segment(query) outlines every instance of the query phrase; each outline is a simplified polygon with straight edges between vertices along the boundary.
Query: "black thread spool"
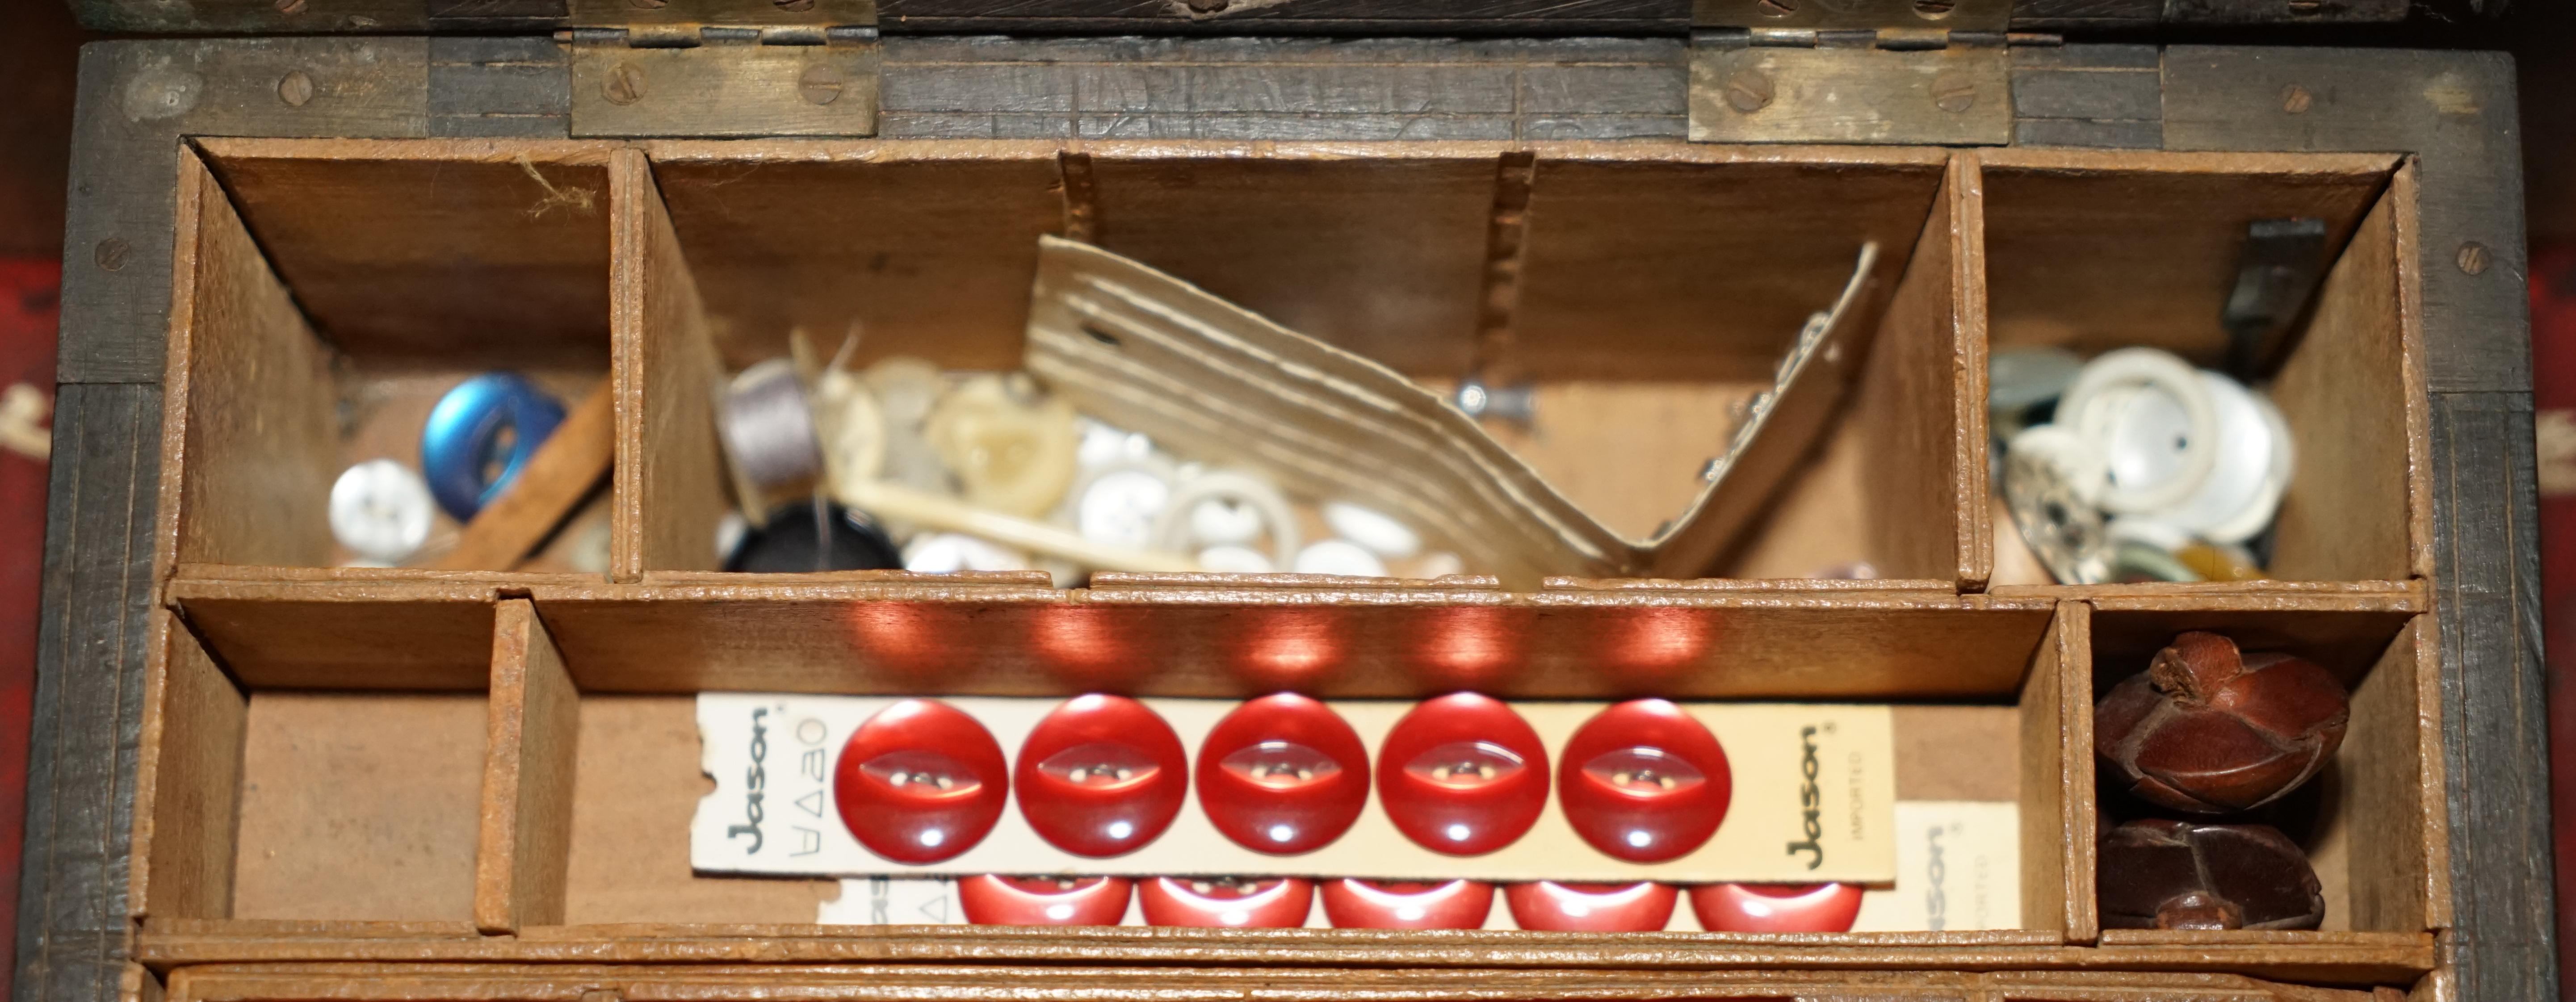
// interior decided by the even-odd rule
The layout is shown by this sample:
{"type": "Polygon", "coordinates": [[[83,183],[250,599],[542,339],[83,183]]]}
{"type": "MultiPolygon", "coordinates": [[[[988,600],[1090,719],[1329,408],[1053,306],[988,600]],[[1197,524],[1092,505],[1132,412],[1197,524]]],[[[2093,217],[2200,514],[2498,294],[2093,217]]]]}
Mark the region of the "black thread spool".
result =
{"type": "Polygon", "coordinates": [[[730,572],[769,573],[805,573],[831,571],[901,569],[902,557],[888,535],[869,519],[838,504],[817,497],[808,502],[789,502],[769,510],[765,526],[750,528],[728,556],[723,569],[730,572]]]}

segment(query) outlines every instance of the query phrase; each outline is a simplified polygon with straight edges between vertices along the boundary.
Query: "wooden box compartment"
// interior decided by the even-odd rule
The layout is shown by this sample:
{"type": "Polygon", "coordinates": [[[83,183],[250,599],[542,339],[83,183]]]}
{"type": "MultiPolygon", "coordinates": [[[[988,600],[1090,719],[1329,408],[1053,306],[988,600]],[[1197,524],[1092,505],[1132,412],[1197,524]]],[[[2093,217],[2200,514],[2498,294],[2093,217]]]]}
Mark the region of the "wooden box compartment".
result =
{"type": "Polygon", "coordinates": [[[1774,489],[1781,500],[1707,571],[1729,577],[1807,577],[1859,563],[1872,575],[1946,589],[1981,578],[1982,549],[1961,512],[1967,476],[1954,368],[1969,333],[1956,325],[1963,191],[1939,150],[1735,150],[1674,144],[1313,143],[780,142],[647,144],[650,176],[634,175],[638,273],[648,277],[641,320],[645,538],[642,572],[714,570],[711,539],[724,506],[703,394],[666,393],[786,352],[794,329],[827,350],[856,325],[858,366],[893,354],[922,357],[953,371],[1019,368],[1039,234],[1071,235],[1163,270],[1294,329],[1367,356],[1435,388],[1477,374],[1500,386],[1527,379],[1537,391],[1535,427],[1488,426],[1570,498],[1613,530],[1643,539],[1686,510],[1752,397],[1766,388],[1809,314],[1832,308],[1866,245],[1877,249],[1855,325],[1876,344],[1828,353],[1822,409],[1858,386],[1808,469],[1739,470],[1752,504],[1774,489]],[[1893,374],[1927,364],[1937,379],[1893,374]]]}
{"type": "MultiPolygon", "coordinates": [[[[398,921],[476,924],[445,931],[646,943],[704,938],[729,925],[778,926],[830,950],[882,936],[881,929],[813,926],[836,881],[698,877],[689,867],[687,820],[701,794],[694,691],[920,692],[924,669],[946,673],[940,693],[1058,697],[1106,687],[1148,695],[1243,698],[1279,687],[1240,638],[1287,637],[1344,652],[1351,670],[1303,678],[1297,687],[1331,698],[1418,699],[1458,688],[1457,663],[1416,661],[1423,650],[1520,646],[1527,660],[1486,664],[1479,689],[1510,699],[1590,698],[1647,690],[1689,699],[1770,698],[1893,702],[1899,800],[2019,801],[2022,932],[1860,933],[1802,938],[1812,945],[2061,944],[2068,938],[2071,812],[2088,800],[2074,778],[2087,749],[2068,746],[2082,605],[1850,590],[1799,596],[1714,595],[1644,607],[1601,602],[1467,606],[1317,607],[1274,597],[1142,593],[1128,607],[1064,605],[1045,587],[953,589],[939,601],[906,587],[703,585],[688,590],[527,579],[527,599],[427,580],[360,587],[328,580],[175,581],[170,665],[151,712],[166,747],[202,740],[207,751],[153,770],[148,859],[197,860],[196,866],[148,866],[138,882],[148,928],[219,939],[274,929],[270,919],[332,918],[350,923],[308,929],[316,941],[389,936],[398,921]],[[216,767],[245,698],[256,726],[267,706],[304,711],[311,741],[356,744],[314,770],[352,776],[417,726],[462,727],[477,756],[432,798],[400,785],[347,789],[352,811],[445,811],[435,843],[394,828],[253,825],[260,772],[216,767]],[[400,851],[437,873],[468,875],[471,895],[441,898],[383,914],[352,911],[330,882],[287,882],[297,860],[375,860],[400,851]],[[1131,671],[1105,685],[1098,660],[1050,654],[1050,638],[1126,634],[1065,628],[1067,611],[1153,615],[1175,634],[1163,644],[1112,651],[1131,671]],[[1708,660],[1677,664],[1633,660],[1623,680],[1592,670],[1603,636],[1655,651],[1697,645],[1708,660]],[[935,666],[890,655],[888,623],[912,625],[943,650],[935,666]],[[411,633],[399,644],[426,654],[402,665],[366,664],[364,651],[389,641],[363,625],[411,633]],[[489,700],[422,692],[486,666],[489,700]],[[256,913],[214,886],[272,889],[256,913]],[[224,823],[231,784],[241,784],[241,824],[224,823]],[[1470,626],[1454,613],[1479,608],[1497,614],[1470,626]],[[336,705],[349,721],[308,722],[336,705]],[[313,627],[290,641],[289,619],[313,627]],[[298,885],[322,898],[293,900],[298,885]]],[[[265,762],[267,734],[253,727],[249,760],[265,762]]],[[[1702,935],[1701,939],[1760,944],[1770,936],[1702,935]]]]}
{"type": "MultiPolygon", "coordinates": [[[[2325,983],[2410,983],[2434,966],[2432,932],[2447,925],[2438,776],[2390,764],[2428,761],[2432,698],[2392,687],[2433,677],[2424,600],[2420,390],[2407,307],[2411,173],[2388,158],[2123,156],[1622,144],[1149,144],[910,141],[608,144],[202,140],[183,276],[229,261],[231,288],[265,290],[275,323],[229,322],[213,307],[176,312],[168,460],[184,493],[164,509],[164,587],[136,817],[138,956],[159,968],[240,960],[956,962],[1174,961],[1624,967],[1649,943],[1684,966],[2159,969],[2251,972],[2325,983]],[[724,690],[1056,696],[1094,690],[1234,699],[1284,688],[1349,698],[1412,698],[1466,687],[1523,699],[1791,699],[1893,702],[1917,739],[1913,793],[1966,785],[2022,805],[2021,930],[1796,937],[857,927],[812,924],[824,885],[693,876],[680,820],[695,799],[689,698],[724,690]],[[1604,512],[1668,488],[1676,499],[1806,312],[1827,306],[1865,240],[1880,244],[1868,352],[1839,361],[1849,396],[1733,553],[1702,580],[1555,578],[1521,591],[1475,576],[1426,581],[1109,573],[1067,590],[1031,574],[711,574],[722,494],[705,389],[722,373],[781,350],[788,331],[866,324],[865,356],[912,352],[964,370],[1015,365],[1036,235],[1084,236],[1430,381],[1515,369],[1539,381],[1542,428],[1526,454],[1604,512]],[[488,224],[561,237],[512,243],[570,249],[573,191],[593,191],[602,244],[563,255],[526,296],[605,319],[588,374],[612,373],[618,422],[609,575],[330,569],[327,536],[296,544],[224,517],[270,497],[229,408],[276,404],[192,345],[285,343],[317,366],[315,326],[341,330],[292,261],[364,261],[365,241],[304,236],[252,178],[301,172],[390,200],[428,164],[494,186],[488,224]],[[2039,262],[2160,225],[2213,234],[2313,187],[2354,233],[2281,379],[2331,360],[2284,409],[2407,430],[2301,477],[2305,509],[2365,527],[2349,556],[2314,545],[2271,583],[1984,590],[1993,545],[1982,396],[1991,291],[1999,343],[2101,318],[2095,299],[2039,296],[2039,262]],[[2135,659],[2188,619],[2275,636],[2366,665],[2340,798],[2314,806],[2312,848],[2344,918],[2316,934],[2104,933],[2092,900],[2094,667],[2135,659]],[[256,824],[249,782],[308,781],[265,757],[248,726],[298,709],[416,717],[481,705],[471,806],[449,791],[392,808],[457,810],[411,872],[438,888],[399,906],[299,900],[332,884],[271,880],[312,830],[256,824]],[[2136,175],[2180,182],[2171,220],[2085,217],[2136,175]],[[1892,581],[1789,581],[1856,558],[1892,581]],[[2203,191],[2242,192],[2256,210],[2186,212],[2203,191]],[[2350,864],[2398,850],[2416,853],[2395,877],[2350,864]],[[1622,479],[1671,460],[1680,485],[1622,479]],[[1645,414],[1686,434],[1630,436],[1645,414]]],[[[472,349],[455,319],[429,366],[543,365],[540,338],[472,349]]],[[[2205,287],[2169,253],[2125,264],[2142,297],[2205,287]]],[[[383,861],[404,847],[355,826],[334,858],[383,861]]],[[[397,727],[351,726],[363,759],[404,755],[397,727]]],[[[421,271],[454,287],[463,265],[421,271]]]]}
{"type": "MultiPolygon", "coordinates": [[[[2449,924],[2448,862],[2441,775],[2435,623],[2411,597],[2353,596],[2266,602],[2238,597],[2185,602],[2130,596],[2096,598],[2090,605],[2086,669],[2073,674],[2088,686],[2080,701],[2087,704],[2113,684],[2145,669],[2157,650],[2182,631],[2207,630],[2230,636],[2246,651],[2284,651],[2315,661],[2342,680],[2352,693],[2347,734],[2328,767],[2292,793],[2243,817],[2279,828],[2307,853],[2323,888],[2327,917],[2318,932],[2185,932],[2102,928],[2100,942],[2106,946],[2237,941],[2275,943],[2419,940],[2449,924]]],[[[2072,841],[2091,844],[2082,830],[2141,816],[2191,819],[2111,791],[2099,793],[2106,813],[2084,812],[2072,841]]],[[[2091,745],[2091,714],[2086,712],[2081,743],[2091,745]]],[[[2094,867],[2077,870],[2090,883],[2094,867]]],[[[2099,764],[2084,755],[2083,768],[2099,764]]]]}
{"type": "MultiPolygon", "coordinates": [[[[2325,224],[2326,267],[2321,285],[2296,324],[2257,347],[2254,385],[2278,406],[2294,440],[2295,468],[2278,510],[2267,574],[2282,581],[2398,581],[2431,573],[2430,499],[2418,470],[2426,460],[2424,386],[2415,311],[2406,307],[2414,237],[2414,169],[2394,157],[2377,155],[2125,154],[2015,149],[1980,153],[1991,344],[1995,350],[2041,345],[2067,348],[2086,358],[2129,345],[2165,348],[2206,369],[2226,366],[2231,337],[2220,321],[2242,265],[2249,223],[2312,218],[2325,224]]],[[[2014,531],[1999,513],[1996,532],[2014,531]]]]}
{"type": "MultiPolygon", "coordinates": [[[[609,361],[607,156],[601,150],[541,144],[210,141],[201,156],[182,152],[177,287],[169,362],[165,455],[176,475],[163,479],[161,559],[189,563],[333,568],[351,560],[329,531],[325,505],[340,470],[365,459],[391,458],[419,470],[421,424],[448,388],[485,370],[516,370],[546,389],[570,412],[605,383],[609,361]]],[[[561,572],[583,562],[569,551],[601,542],[607,505],[591,504],[528,567],[561,572]]],[[[421,561],[451,544],[458,524],[442,510],[421,561]]]]}

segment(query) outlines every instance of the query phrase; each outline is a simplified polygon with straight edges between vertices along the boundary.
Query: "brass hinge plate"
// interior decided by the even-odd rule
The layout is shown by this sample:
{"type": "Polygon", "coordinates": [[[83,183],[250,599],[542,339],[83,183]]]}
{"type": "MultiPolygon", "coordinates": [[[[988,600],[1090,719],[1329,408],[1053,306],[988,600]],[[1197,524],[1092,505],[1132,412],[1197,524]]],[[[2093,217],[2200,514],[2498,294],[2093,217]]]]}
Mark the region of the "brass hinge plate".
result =
{"type": "Polygon", "coordinates": [[[1925,29],[1972,32],[2008,30],[2013,0],[1694,0],[1692,26],[1707,28],[1842,30],[1925,29]]]}
{"type": "Polygon", "coordinates": [[[881,49],[872,28],[796,26],[752,28],[667,25],[639,28],[576,31],[571,46],[572,97],[568,127],[574,137],[736,137],[769,136],[856,137],[876,134],[879,102],[881,49]]]}
{"type": "Polygon", "coordinates": [[[1749,44],[1743,33],[1721,33],[1695,40],[1690,56],[1688,136],[1692,141],[1726,143],[1831,143],[1929,145],[2006,145],[2013,132],[2008,55],[2003,44],[1949,44],[1938,49],[1749,44]]]}

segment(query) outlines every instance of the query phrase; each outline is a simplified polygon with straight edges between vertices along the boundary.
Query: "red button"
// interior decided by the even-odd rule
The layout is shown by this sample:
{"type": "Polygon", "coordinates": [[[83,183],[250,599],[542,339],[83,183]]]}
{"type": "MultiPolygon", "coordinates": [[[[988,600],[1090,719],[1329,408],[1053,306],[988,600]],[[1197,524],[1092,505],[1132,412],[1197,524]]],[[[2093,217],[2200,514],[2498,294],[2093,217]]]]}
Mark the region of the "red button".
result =
{"type": "Polygon", "coordinates": [[[1694,911],[1704,929],[1716,932],[1777,933],[1849,931],[1861,907],[1863,888],[1855,884],[1736,884],[1702,885],[1689,891],[1694,911]]]}
{"type": "Polygon", "coordinates": [[[1482,929],[1490,912],[1494,894],[1493,885],[1477,881],[1417,882],[1335,879],[1323,884],[1324,912],[1334,928],[1405,929],[1482,929]]]}
{"type": "Polygon", "coordinates": [[[960,879],[958,889],[965,918],[969,923],[1007,925],[1117,925],[1124,917],[1131,896],[1131,880],[1121,877],[1023,877],[986,875],[960,879]]]}
{"type": "Polygon", "coordinates": [[[963,712],[934,700],[908,699],[885,708],[864,722],[843,746],[834,774],[835,805],[848,829],[869,850],[896,863],[932,864],[967,851],[989,833],[1003,809],[1009,783],[1007,767],[997,743],[981,724],[963,712]]]}
{"type": "Polygon", "coordinates": [[[1731,774],[1723,749],[1708,729],[1676,704],[1660,699],[1644,699],[1613,705],[1584,724],[1565,745],[1558,778],[1561,805],[1570,824],[1584,840],[1605,854],[1631,862],[1660,862],[1686,855],[1708,841],[1726,814],[1731,797],[1731,774]]]}
{"type": "Polygon", "coordinates": [[[1282,928],[1303,927],[1309,914],[1313,895],[1313,882],[1298,878],[1275,878],[1257,881],[1198,878],[1161,877],[1143,881],[1137,892],[1144,919],[1150,925],[1192,927],[1282,928]]]}
{"type": "Polygon", "coordinates": [[[1020,749],[1014,776],[1023,815],[1043,839],[1066,852],[1089,857],[1117,856],[1137,849],[1158,838],[1178,812],[1187,793],[1186,753],[1170,726],[1151,710],[1130,698],[1093,694],[1069,699],[1038,723],[1020,749]]]}
{"type": "Polygon", "coordinates": [[[1546,752],[1532,728],[1504,703],[1476,693],[1459,693],[1422,702],[1396,723],[1382,745],[1376,771],[1380,798],[1393,824],[1415,843],[1445,854],[1464,856],[1487,854],[1510,844],[1527,832],[1544,808],[1549,784],[1546,752]]]}
{"type": "Polygon", "coordinates": [[[1336,840],[1352,826],[1366,802],[1369,784],[1366,751],[1355,730],[1321,701],[1284,692],[1244,703],[1218,722],[1202,743],[1196,768],[1196,784],[1201,806],[1217,829],[1238,844],[1262,853],[1289,855],[1312,851],[1336,840]]]}
{"type": "Polygon", "coordinates": [[[1624,932],[1661,931],[1668,926],[1678,898],[1678,889],[1670,885],[1647,882],[1628,884],[1540,882],[1513,884],[1505,889],[1506,901],[1516,924],[1527,931],[1624,932]]]}

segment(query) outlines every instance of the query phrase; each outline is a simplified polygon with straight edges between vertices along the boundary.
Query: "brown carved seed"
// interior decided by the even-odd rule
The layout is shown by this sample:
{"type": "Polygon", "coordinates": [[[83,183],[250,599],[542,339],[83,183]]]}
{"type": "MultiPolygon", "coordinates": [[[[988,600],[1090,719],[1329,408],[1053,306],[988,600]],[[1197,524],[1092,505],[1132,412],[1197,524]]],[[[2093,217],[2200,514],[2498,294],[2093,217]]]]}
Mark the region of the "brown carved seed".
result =
{"type": "Polygon", "coordinates": [[[2290,930],[2317,928],[2325,917],[2321,886],[2308,860],[2295,844],[2270,826],[2215,824],[2160,820],[2131,821],[2112,832],[2099,849],[2099,899],[2101,924],[2106,928],[2290,930]]]}
{"type": "Polygon", "coordinates": [[[2116,684],[2095,708],[2096,749],[2114,781],[2144,800],[2176,810],[2207,814],[2247,810],[2279,798],[2314,776],[2337,751],[2348,722],[2348,694],[2332,675],[2310,661],[2280,653],[2241,654],[2233,640],[2213,633],[2187,632],[2157,654],[2147,671],[2116,684]]]}

